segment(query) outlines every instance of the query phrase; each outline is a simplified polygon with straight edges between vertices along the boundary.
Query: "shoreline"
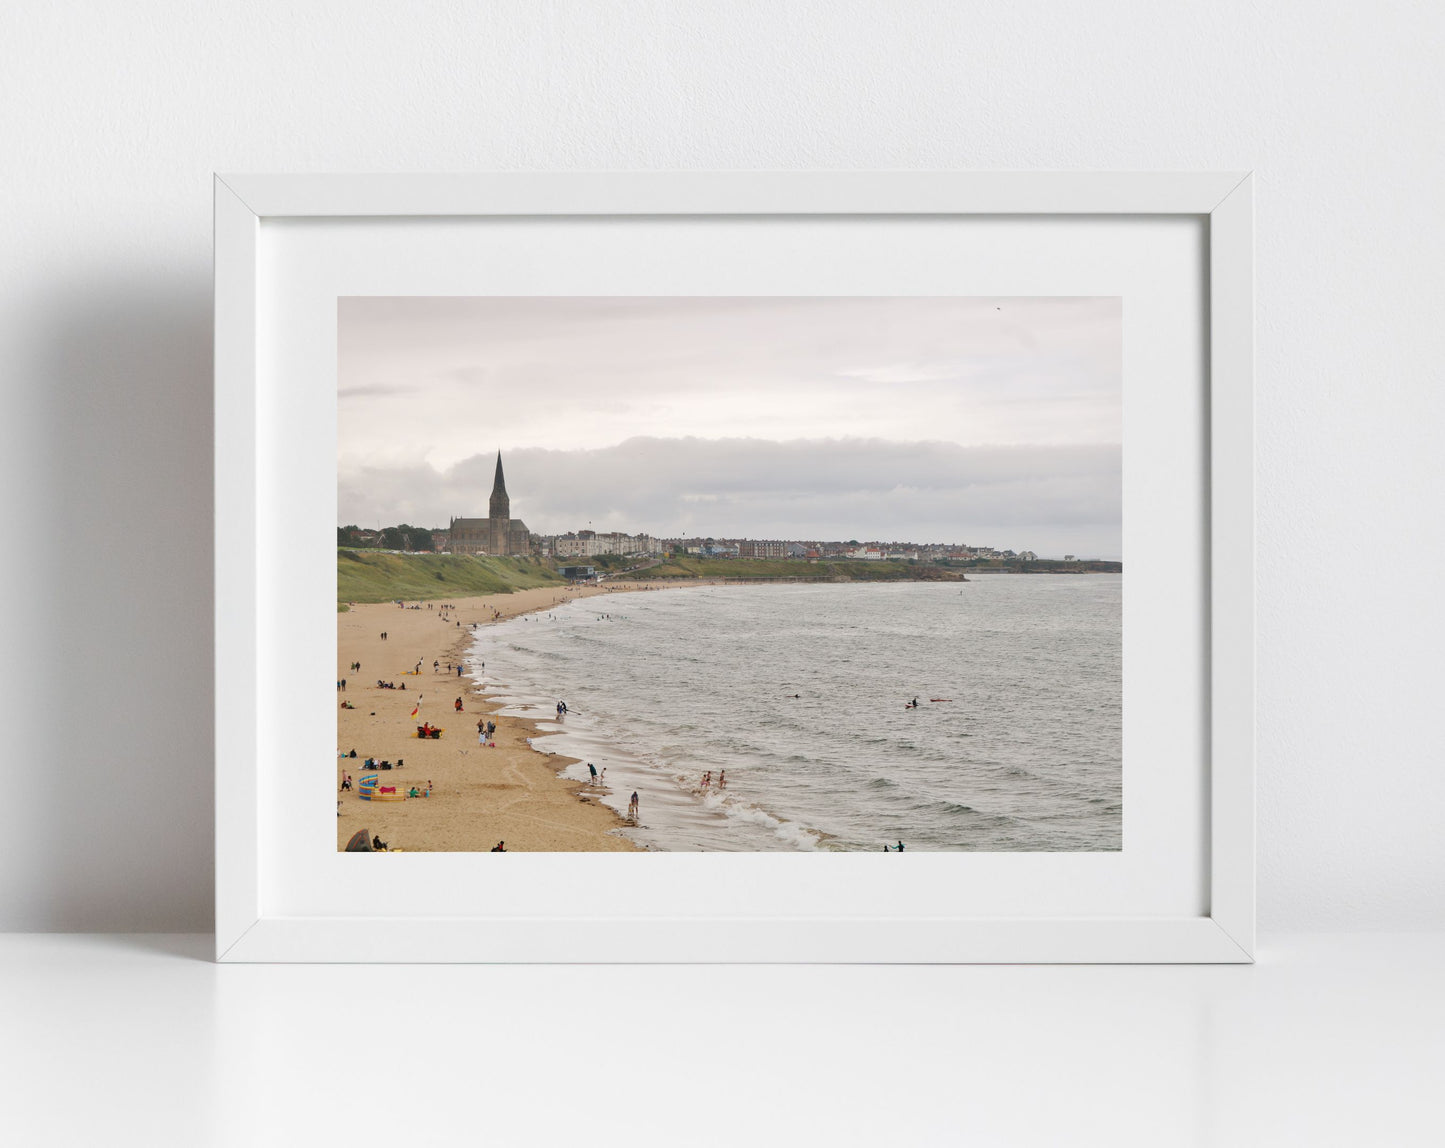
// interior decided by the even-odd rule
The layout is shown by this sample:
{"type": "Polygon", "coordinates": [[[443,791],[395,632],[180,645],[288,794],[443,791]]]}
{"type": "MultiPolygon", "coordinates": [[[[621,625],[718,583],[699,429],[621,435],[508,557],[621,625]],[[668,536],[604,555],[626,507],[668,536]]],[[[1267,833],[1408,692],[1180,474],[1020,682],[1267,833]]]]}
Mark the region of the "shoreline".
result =
{"type": "Polygon", "coordinates": [[[485,625],[539,612],[575,599],[647,589],[628,582],[610,585],[547,587],[444,601],[355,604],[337,615],[337,754],[358,753],[336,760],[338,852],[358,829],[400,851],[486,852],[503,840],[508,851],[640,851],[644,848],[618,832],[626,822],[600,801],[591,786],[559,776],[574,759],[532,748],[527,739],[540,736],[538,720],[501,714],[496,692],[470,662],[470,649],[485,625]],[[379,784],[404,792],[431,787],[431,796],[384,802],[360,800],[355,781],[365,772],[377,772],[379,784]],[[487,718],[497,722],[492,748],[477,744],[476,721],[487,718]],[[424,721],[444,729],[441,739],[416,739],[415,726],[424,721]],[[367,771],[362,762],[367,758],[405,763],[401,769],[367,771]],[[346,774],[354,780],[351,791],[339,791],[346,774]],[[395,683],[396,689],[378,688],[377,680],[395,683]]]}

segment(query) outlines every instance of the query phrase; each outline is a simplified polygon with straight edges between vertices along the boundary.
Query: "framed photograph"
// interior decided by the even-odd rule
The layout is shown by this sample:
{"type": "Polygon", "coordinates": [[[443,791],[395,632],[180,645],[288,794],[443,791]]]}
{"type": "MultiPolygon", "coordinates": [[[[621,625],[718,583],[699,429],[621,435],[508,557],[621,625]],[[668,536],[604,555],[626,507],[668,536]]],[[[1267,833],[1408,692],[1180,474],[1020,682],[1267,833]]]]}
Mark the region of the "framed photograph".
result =
{"type": "Polygon", "coordinates": [[[467,176],[219,176],[216,181],[216,578],[217,958],[224,961],[550,961],[1244,962],[1253,951],[1252,224],[1248,174],[522,173],[467,176]]]}

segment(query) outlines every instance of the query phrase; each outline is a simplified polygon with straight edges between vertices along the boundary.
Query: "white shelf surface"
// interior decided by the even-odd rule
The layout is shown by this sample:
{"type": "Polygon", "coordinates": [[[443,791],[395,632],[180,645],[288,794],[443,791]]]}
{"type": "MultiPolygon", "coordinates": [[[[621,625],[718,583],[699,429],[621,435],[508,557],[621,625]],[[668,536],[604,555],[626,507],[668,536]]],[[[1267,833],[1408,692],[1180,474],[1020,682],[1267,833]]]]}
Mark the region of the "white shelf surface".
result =
{"type": "Polygon", "coordinates": [[[0,935],[0,1105],[7,1144],[278,1145],[584,1144],[1137,1145],[1437,1145],[1445,1143],[1445,933],[1263,936],[1256,966],[216,966],[210,935],[0,935]]]}

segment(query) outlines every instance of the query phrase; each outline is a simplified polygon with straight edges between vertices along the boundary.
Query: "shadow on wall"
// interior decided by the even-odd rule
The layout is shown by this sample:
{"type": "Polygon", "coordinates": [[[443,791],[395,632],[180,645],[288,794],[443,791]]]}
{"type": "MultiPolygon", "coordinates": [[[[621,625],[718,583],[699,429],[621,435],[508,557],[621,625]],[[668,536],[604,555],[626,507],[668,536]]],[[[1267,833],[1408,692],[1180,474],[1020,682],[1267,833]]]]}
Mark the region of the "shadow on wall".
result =
{"type": "Polygon", "coordinates": [[[40,600],[27,603],[30,632],[49,636],[34,665],[37,708],[21,719],[34,734],[25,789],[37,823],[20,835],[28,844],[10,923],[11,928],[71,931],[210,930],[213,904],[212,503],[211,287],[206,267],[183,283],[154,284],[154,268],[137,267],[135,273],[86,282],[44,308],[55,324],[30,333],[40,346],[42,410],[39,431],[48,447],[25,495],[51,532],[37,545],[24,547],[25,561],[39,563],[40,600]]]}

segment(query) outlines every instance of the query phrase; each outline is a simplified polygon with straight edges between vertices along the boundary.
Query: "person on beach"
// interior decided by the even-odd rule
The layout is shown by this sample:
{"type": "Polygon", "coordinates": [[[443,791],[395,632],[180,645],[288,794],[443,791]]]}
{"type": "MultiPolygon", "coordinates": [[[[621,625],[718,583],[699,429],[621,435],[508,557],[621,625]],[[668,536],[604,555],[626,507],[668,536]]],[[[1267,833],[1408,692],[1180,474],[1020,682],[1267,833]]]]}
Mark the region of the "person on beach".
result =
{"type": "Polygon", "coordinates": [[[629,804],[629,817],[634,823],[638,821],[640,814],[640,805],[638,792],[634,791],[631,796],[629,804]]]}
{"type": "Polygon", "coordinates": [[[479,746],[485,746],[487,741],[487,735],[485,729],[479,724],[479,746]]]}
{"type": "Polygon", "coordinates": [[[725,770],[721,770],[719,773],[717,789],[721,790],[724,789],[726,784],[725,775],[725,770]]]}
{"type": "Polygon", "coordinates": [[[899,840],[896,847],[896,851],[900,852],[900,853],[904,851],[904,843],[900,840],[899,840]]]}
{"type": "Polygon", "coordinates": [[[701,789],[709,789],[711,785],[711,771],[709,770],[704,773],[701,782],[701,789]]]}
{"type": "Polygon", "coordinates": [[[599,780],[599,787],[605,787],[605,781],[606,767],[604,767],[601,772],[599,780]]]}
{"type": "Polygon", "coordinates": [[[378,835],[374,835],[373,840],[373,851],[387,851],[388,847],[386,843],[381,840],[378,835]]]}
{"type": "Polygon", "coordinates": [[[462,676],[463,669],[461,665],[457,665],[456,669],[456,673],[459,678],[462,676]]]}
{"type": "Polygon", "coordinates": [[[594,764],[589,762],[587,766],[589,770],[591,783],[593,786],[597,785],[599,777],[598,772],[594,764]]]}
{"type": "Polygon", "coordinates": [[[496,725],[494,721],[488,719],[487,726],[487,731],[489,738],[494,735],[496,729],[496,725]]]}
{"type": "Polygon", "coordinates": [[[454,708],[455,712],[462,712],[463,708],[463,701],[461,697],[456,697],[454,704],[454,708]]]}
{"type": "Polygon", "coordinates": [[[493,852],[505,852],[504,841],[500,841],[490,850],[493,852]]]}
{"type": "Polygon", "coordinates": [[[434,660],[433,666],[434,668],[434,673],[439,672],[440,664],[438,660],[434,660]]]}

